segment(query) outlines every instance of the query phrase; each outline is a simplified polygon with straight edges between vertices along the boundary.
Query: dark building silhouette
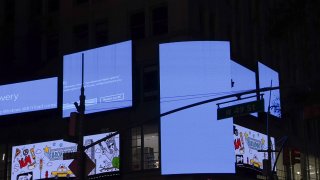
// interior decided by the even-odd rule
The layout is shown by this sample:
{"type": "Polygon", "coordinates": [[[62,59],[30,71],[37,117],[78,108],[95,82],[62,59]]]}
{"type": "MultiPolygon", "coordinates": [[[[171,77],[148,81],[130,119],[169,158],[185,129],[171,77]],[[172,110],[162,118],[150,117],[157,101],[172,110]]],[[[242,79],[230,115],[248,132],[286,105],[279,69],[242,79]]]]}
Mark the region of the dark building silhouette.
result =
{"type": "MultiPolygon", "coordinates": [[[[114,178],[127,179],[181,179],[240,178],[240,174],[232,175],[188,175],[169,177],[160,175],[159,118],[155,118],[160,113],[159,100],[159,61],[158,44],[167,42],[201,40],[219,40],[230,41],[232,59],[256,72],[258,60],[278,71],[280,75],[282,114],[282,119],[271,118],[271,135],[280,140],[286,136],[288,140],[277,165],[277,174],[279,179],[320,179],[320,98],[319,94],[320,46],[319,36],[320,28],[320,5],[319,1],[285,0],[258,1],[254,0],[104,0],[73,0],[69,1],[55,0],[0,0],[0,85],[55,76],[62,78],[62,55],[133,39],[133,107],[125,109],[87,115],[85,122],[84,134],[94,134],[121,129],[132,126],[131,130],[121,131],[121,176],[114,178]],[[293,165],[285,154],[292,154],[294,149],[301,152],[300,161],[293,165]],[[147,124],[131,126],[150,119],[147,124]]],[[[68,120],[61,119],[61,104],[57,110],[53,110],[0,117],[0,179],[9,178],[11,169],[11,146],[64,138],[68,131],[68,120]]],[[[264,133],[265,129],[264,112],[258,121],[252,117],[239,118],[235,121],[245,127],[264,133]]],[[[62,101],[62,82],[59,82],[59,105],[62,101]]]]}

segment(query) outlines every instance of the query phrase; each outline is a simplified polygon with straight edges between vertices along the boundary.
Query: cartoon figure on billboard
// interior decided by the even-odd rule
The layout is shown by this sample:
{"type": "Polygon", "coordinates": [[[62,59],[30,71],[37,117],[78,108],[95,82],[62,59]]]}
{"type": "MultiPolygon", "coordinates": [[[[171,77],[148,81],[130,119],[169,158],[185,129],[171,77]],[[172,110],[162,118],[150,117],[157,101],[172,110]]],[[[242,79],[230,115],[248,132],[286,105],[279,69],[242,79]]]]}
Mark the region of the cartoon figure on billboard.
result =
{"type": "Polygon", "coordinates": [[[36,160],[34,153],[34,148],[31,148],[30,150],[32,158],[32,160],[29,154],[29,149],[24,149],[23,152],[24,157],[23,157],[19,160],[20,168],[28,167],[29,170],[31,170],[35,168],[36,163],[35,158],[36,160]]]}
{"type": "Polygon", "coordinates": [[[250,159],[250,164],[254,166],[254,167],[261,168],[262,166],[262,164],[259,160],[257,156],[258,155],[254,155],[252,159],[250,159]]]}
{"type": "Polygon", "coordinates": [[[119,169],[119,148],[118,150],[115,140],[115,138],[113,137],[109,139],[104,143],[106,143],[106,147],[104,147],[101,143],[99,144],[101,148],[102,152],[102,153],[106,158],[106,160],[104,160],[104,166],[100,165],[100,171],[113,171],[119,169]]]}
{"type": "Polygon", "coordinates": [[[31,172],[27,172],[29,173],[24,173],[17,175],[17,180],[33,180],[33,173],[31,172]]]}
{"type": "Polygon", "coordinates": [[[68,169],[65,165],[61,164],[57,169],[57,171],[52,171],[51,173],[52,177],[58,178],[61,177],[69,177],[73,174],[71,170],[68,169]]]}

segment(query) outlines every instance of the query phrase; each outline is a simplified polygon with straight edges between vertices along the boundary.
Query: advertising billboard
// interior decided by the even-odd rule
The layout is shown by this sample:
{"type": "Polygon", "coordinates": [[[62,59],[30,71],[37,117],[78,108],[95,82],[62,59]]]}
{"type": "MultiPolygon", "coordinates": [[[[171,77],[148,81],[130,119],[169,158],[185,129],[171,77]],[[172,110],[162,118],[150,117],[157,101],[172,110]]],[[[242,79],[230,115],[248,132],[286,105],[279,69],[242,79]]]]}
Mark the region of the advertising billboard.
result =
{"type": "MultiPolygon", "coordinates": [[[[226,119],[222,121],[217,121],[217,101],[187,109],[165,116],[161,117],[161,170],[162,174],[218,173],[235,173],[233,141],[232,132],[233,123],[232,118],[226,119]]],[[[181,42],[160,44],[160,94],[161,102],[160,107],[162,113],[191,104],[227,94],[231,92],[230,79],[231,79],[230,64],[230,47],[229,42],[218,41],[214,42],[210,41],[196,41],[192,42],[181,42]]]]}
{"type": "Polygon", "coordinates": [[[35,111],[45,110],[50,109],[57,108],[57,77],[52,77],[54,78],[50,78],[24,82],[0,86],[0,116],[5,115],[21,113],[35,111]]]}
{"type": "Polygon", "coordinates": [[[132,42],[129,41],[119,43],[106,46],[63,56],[63,117],[69,117],[71,112],[75,112],[76,110],[73,102],[79,102],[80,91],[82,79],[82,53],[84,56],[84,84],[86,100],[85,99],[86,110],[86,114],[128,107],[132,106],[132,42]]]}
{"type": "MultiPolygon", "coordinates": [[[[259,62],[258,61],[259,77],[259,84],[260,88],[262,88],[271,87],[271,81],[272,83],[272,87],[275,87],[279,86],[279,76],[278,72],[259,62]]],[[[272,90],[271,93],[271,98],[270,96],[270,92],[268,91],[264,92],[265,106],[265,112],[268,112],[269,100],[269,96],[270,98],[270,114],[272,114],[272,115],[280,118],[281,117],[281,113],[280,94],[280,90],[278,89],[276,90],[272,90]]]]}
{"type": "MultiPolygon", "coordinates": [[[[231,88],[232,92],[237,93],[239,93],[251,90],[255,90],[256,88],[256,82],[255,73],[247,68],[231,60],[231,88]]],[[[252,94],[243,95],[241,98],[252,97],[250,98],[241,100],[233,102],[234,103],[227,104],[227,106],[232,105],[255,101],[257,100],[257,98],[251,96],[256,96],[256,94],[254,93],[252,94]]],[[[252,113],[250,114],[256,117],[257,117],[257,113],[252,113]]]]}
{"type": "MultiPolygon", "coordinates": [[[[96,166],[89,174],[89,176],[104,173],[115,172],[119,172],[120,166],[120,153],[119,134],[118,134],[109,139],[98,144],[86,150],[86,153],[91,160],[96,164],[96,166]]],[[[111,133],[104,133],[102,134],[92,135],[84,137],[84,145],[86,146],[91,144],[109,135],[111,133]]]]}
{"type": "Polygon", "coordinates": [[[52,141],[39,143],[16,146],[12,146],[12,159],[11,180],[40,179],[51,178],[70,177],[74,177],[73,173],[68,167],[73,160],[63,160],[63,154],[70,152],[77,152],[77,145],[73,143],[66,142],[62,140],[56,140],[52,141]]]}
{"type": "MultiPolygon", "coordinates": [[[[266,152],[257,152],[260,150],[267,150],[268,145],[267,142],[267,137],[266,135],[249,129],[238,125],[234,124],[233,131],[234,129],[234,146],[236,162],[236,166],[240,167],[253,168],[251,169],[262,170],[263,168],[263,159],[268,159],[268,153],[266,152]]],[[[271,138],[272,149],[274,150],[275,147],[275,143],[274,138],[271,138]]],[[[272,153],[271,161],[273,166],[275,159],[275,153],[272,153]]]]}

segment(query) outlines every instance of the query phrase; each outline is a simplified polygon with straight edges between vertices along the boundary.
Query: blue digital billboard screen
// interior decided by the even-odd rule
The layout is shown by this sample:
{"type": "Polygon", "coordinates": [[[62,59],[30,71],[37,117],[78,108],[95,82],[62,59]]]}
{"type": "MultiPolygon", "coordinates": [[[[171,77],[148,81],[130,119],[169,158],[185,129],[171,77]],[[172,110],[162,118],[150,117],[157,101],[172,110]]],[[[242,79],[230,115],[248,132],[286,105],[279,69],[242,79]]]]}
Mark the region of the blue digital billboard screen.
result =
{"type": "Polygon", "coordinates": [[[43,79],[37,80],[24,82],[0,86],[0,116],[5,115],[21,113],[27,112],[44,110],[57,108],[57,76],[52,78],[43,79]]]}
{"type": "MultiPolygon", "coordinates": [[[[239,64],[234,61],[231,61],[231,88],[232,92],[236,93],[247,92],[245,91],[255,90],[256,88],[256,82],[255,73],[249,69],[239,64]]],[[[241,98],[245,98],[244,99],[236,101],[232,103],[225,105],[228,106],[243,103],[249,102],[257,100],[256,93],[251,93],[253,94],[249,94],[241,96],[241,98]]],[[[257,113],[252,113],[250,114],[256,117],[257,117],[257,113]]]]}
{"type": "MultiPolygon", "coordinates": [[[[233,141],[233,121],[231,117],[222,121],[217,121],[217,102],[213,102],[191,108],[161,117],[161,167],[162,174],[180,174],[203,173],[235,173],[233,141]]],[[[218,41],[214,42],[206,41],[196,41],[194,42],[181,42],[160,44],[160,94],[161,102],[160,107],[162,113],[188,105],[232,93],[231,92],[230,80],[231,82],[230,47],[229,42],[218,41]]]]}
{"type": "Polygon", "coordinates": [[[82,79],[82,53],[84,56],[84,85],[86,98],[85,103],[86,109],[85,113],[87,114],[115,109],[123,108],[132,106],[132,42],[129,41],[119,43],[106,46],[77,53],[66,55],[63,58],[63,117],[69,117],[71,112],[77,111],[74,105],[74,102],[79,102],[80,91],[82,79]]]}
{"type": "MultiPolygon", "coordinates": [[[[259,62],[258,61],[259,77],[259,84],[260,88],[276,87],[280,85],[279,82],[279,76],[278,72],[259,62]]],[[[268,112],[269,101],[270,99],[270,114],[272,114],[272,115],[280,118],[281,117],[281,113],[280,94],[280,90],[278,89],[276,90],[272,90],[271,93],[271,97],[270,95],[270,91],[263,92],[264,96],[263,95],[265,102],[265,112],[268,112]]]]}

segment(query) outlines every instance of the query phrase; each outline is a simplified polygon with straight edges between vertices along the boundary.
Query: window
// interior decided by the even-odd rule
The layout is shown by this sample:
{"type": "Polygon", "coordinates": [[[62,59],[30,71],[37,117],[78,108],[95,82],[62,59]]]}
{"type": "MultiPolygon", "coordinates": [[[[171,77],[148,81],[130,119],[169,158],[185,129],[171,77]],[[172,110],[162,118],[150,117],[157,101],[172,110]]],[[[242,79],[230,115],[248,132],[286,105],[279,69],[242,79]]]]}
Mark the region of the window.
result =
{"type": "Polygon", "coordinates": [[[158,132],[159,132],[157,124],[147,124],[142,126],[134,128],[131,129],[131,138],[132,136],[131,145],[132,149],[131,154],[131,170],[135,171],[145,169],[152,169],[159,168],[159,137],[158,132]]]}
{"type": "Polygon", "coordinates": [[[145,101],[154,100],[157,98],[159,86],[159,73],[157,67],[158,66],[152,65],[154,66],[149,66],[144,68],[143,77],[143,83],[144,99],[145,101]]]}
{"type": "Polygon", "coordinates": [[[108,26],[107,22],[99,22],[95,24],[95,42],[97,46],[101,46],[106,44],[108,41],[108,26]]]}
{"type": "Polygon", "coordinates": [[[152,19],[153,25],[152,27],[153,31],[153,35],[160,35],[164,34],[168,32],[168,10],[167,6],[164,6],[160,7],[153,9],[152,14],[152,19]]]}
{"type": "Polygon", "coordinates": [[[48,12],[55,12],[59,10],[60,2],[59,0],[48,0],[48,12]]]}
{"type": "Polygon", "coordinates": [[[30,17],[32,18],[38,16],[42,14],[42,3],[43,3],[42,1],[32,0],[30,2],[30,17]]]}
{"type": "Polygon", "coordinates": [[[143,128],[143,139],[144,143],[142,144],[144,145],[143,152],[143,168],[146,169],[152,169],[159,168],[159,145],[158,126],[155,124],[150,124],[148,125],[144,125],[143,128]]]}
{"type": "Polygon", "coordinates": [[[131,39],[140,39],[145,37],[145,13],[143,12],[139,12],[131,15],[130,19],[130,23],[131,39]]]}
{"type": "Polygon", "coordinates": [[[131,170],[135,171],[137,170],[141,170],[141,127],[136,127],[131,129],[131,164],[131,170]]]}
{"type": "Polygon", "coordinates": [[[88,46],[88,28],[87,24],[80,24],[82,25],[78,25],[73,28],[73,41],[75,50],[83,50],[87,48],[88,46]]]}
{"type": "Polygon", "coordinates": [[[11,0],[7,0],[3,3],[5,3],[4,14],[5,12],[5,19],[6,23],[10,23],[14,22],[15,14],[15,1],[11,0]]]}
{"type": "Polygon", "coordinates": [[[47,59],[50,59],[58,57],[59,51],[59,37],[58,33],[56,33],[48,35],[47,40],[47,59]]]}
{"type": "Polygon", "coordinates": [[[84,4],[82,3],[87,3],[89,1],[87,0],[74,0],[74,4],[77,5],[84,4]]]}

